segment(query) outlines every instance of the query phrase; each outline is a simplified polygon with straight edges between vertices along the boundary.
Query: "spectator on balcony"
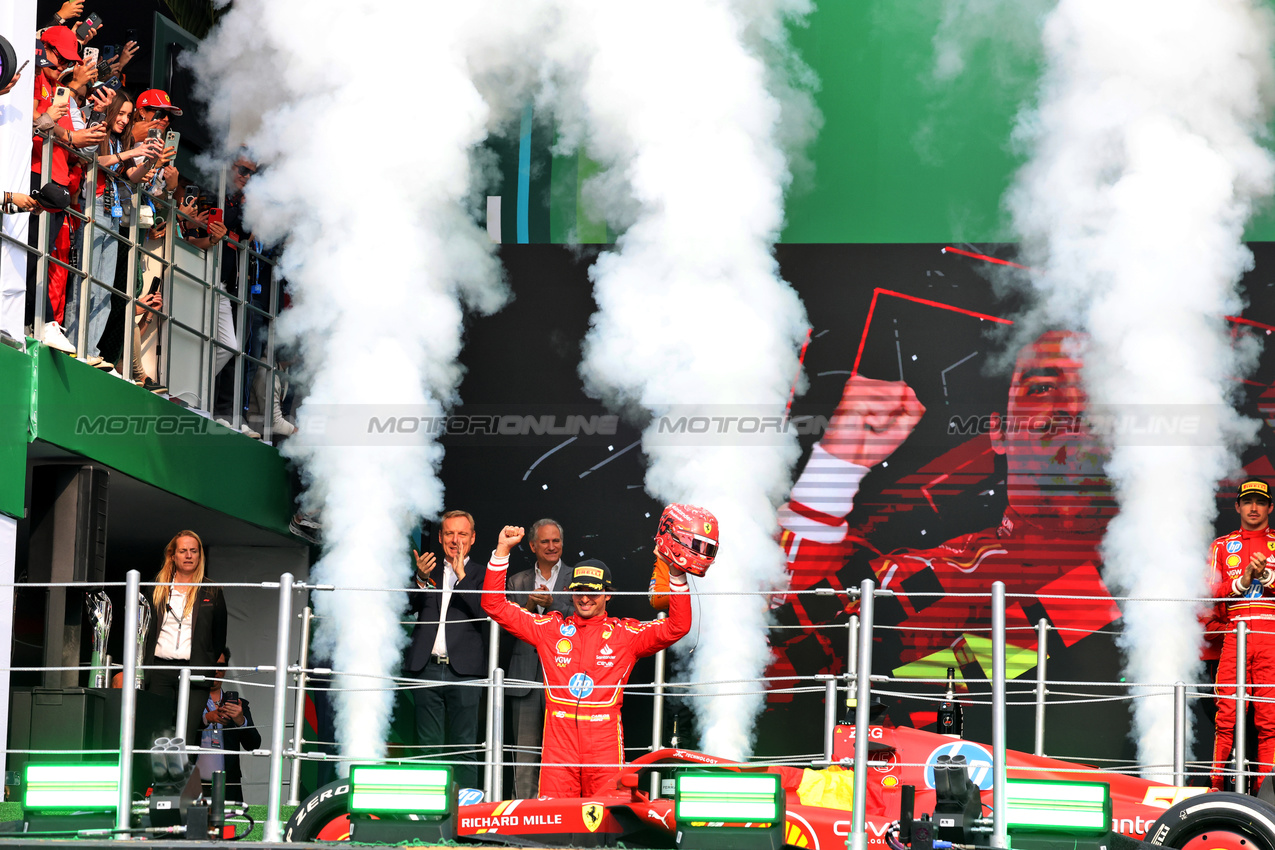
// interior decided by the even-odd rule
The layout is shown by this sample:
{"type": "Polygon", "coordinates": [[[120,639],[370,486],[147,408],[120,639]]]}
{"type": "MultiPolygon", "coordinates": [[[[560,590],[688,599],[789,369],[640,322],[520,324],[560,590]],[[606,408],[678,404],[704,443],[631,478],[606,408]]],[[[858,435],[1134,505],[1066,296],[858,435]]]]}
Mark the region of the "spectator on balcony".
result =
{"type": "MultiPolygon", "coordinates": [[[[133,124],[130,130],[134,144],[144,141],[150,134],[163,140],[169,128],[171,117],[183,115],[182,109],[173,104],[168,93],[160,89],[147,89],[136,98],[133,124]]],[[[177,173],[165,171],[164,188],[169,196],[176,191],[178,183],[177,173]]],[[[166,166],[176,154],[174,152],[160,162],[160,166],[166,166]]]]}
{"type": "MultiPolygon", "coordinates": [[[[79,42],[68,27],[58,26],[43,30],[37,60],[40,73],[35,77],[33,111],[36,129],[48,133],[63,144],[78,148],[100,144],[107,134],[103,127],[77,129],[72,116],[72,107],[67,99],[55,95],[65,76],[71,75],[68,87],[83,86],[95,76],[96,70],[80,65],[79,42]]],[[[51,198],[60,195],[49,223],[53,241],[50,247],[54,256],[65,262],[69,259],[69,237],[64,210],[79,190],[82,174],[80,162],[64,147],[58,146],[51,152],[50,190],[40,191],[45,183],[42,170],[44,136],[38,131],[33,140],[31,194],[48,206],[51,198]]],[[[74,346],[66,339],[60,324],[64,316],[67,276],[64,268],[50,267],[45,303],[39,306],[47,323],[44,338],[46,344],[74,354],[74,346]]],[[[27,298],[26,323],[34,323],[37,263],[28,262],[27,267],[27,298]]],[[[29,229],[29,244],[34,248],[38,246],[39,228],[34,221],[29,229]]]]}
{"type": "MultiPolygon", "coordinates": [[[[90,122],[90,112],[104,113],[114,97],[114,90],[97,84],[97,63],[79,63],[62,71],[63,84],[69,89],[68,110],[74,135],[88,130],[104,128],[104,121],[90,122]]],[[[80,315],[85,309],[79,304],[84,277],[54,264],[49,270],[49,279],[53,289],[60,285],[65,294],[61,322],[66,337],[73,347],[79,348],[80,315]]],[[[52,256],[75,269],[83,266],[83,226],[79,217],[67,216],[53,237],[52,256]]],[[[93,366],[103,362],[93,351],[107,316],[109,293],[100,286],[89,289],[90,297],[88,307],[90,321],[96,320],[94,329],[86,326],[86,351],[79,354],[93,366]]],[[[85,164],[95,153],[99,143],[91,142],[68,153],[77,168],[83,169],[85,164]]],[[[68,188],[69,199],[77,205],[77,212],[84,213],[89,205],[79,197],[81,193],[68,188]]]]}
{"type": "MultiPolygon", "coordinates": [[[[245,352],[260,359],[263,349],[263,314],[271,309],[272,265],[268,260],[273,254],[272,250],[245,229],[243,216],[244,190],[258,170],[258,165],[242,149],[231,168],[230,176],[233,189],[226,197],[224,218],[229,237],[223,249],[221,272],[221,285],[230,295],[241,298],[257,309],[241,308],[240,321],[246,321],[244,338],[245,352]],[[242,265],[243,279],[239,279],[242,265]]],[[[219,417],[230,419],[235,406],[233,373],[221,371],[234,352],[218,350],[218,375],[215,399],[215,409],[219,417]]],[[[233,339],[235,330],[229,299],[223,298],[224,310],[219,309],[219,334],[224,326],[233,339]]],[[[250,387],[255,376],[255,365],[249,360],[245,370],[243,387],[250,387]]]]}
{"type": "Polygon", "coordinates": [[[292,355],[282,350],[277,355],[275,370],[258,368],[254,375],[248,410],[248,425],[255,430],[265,433],[267,410],[270,418],[269,426],[275,438],[286,438],[296,432],[297,426],[284,414],[284,401],[290,389],[287,370],[292,364],[292,355]]]}
{"type": "MultiPolygon", "coordinates": [[[[162,142],[152,139],[133,143],[131,132],[135,106],[132,97],[125,92],[118,92],[106,110],[104,124],[108,130],[108,136],[99,150],[99,195],[95,205],[95,219],[97,226],[92,246],[94,277],[122,292],[127,283],[118,271],[119,244],[112,233],[127,234],[132,208],[136,198],[135,185],[145,180],[149,171],[146,161],[162,155],[162,142]]],[[[112,296],[109,316],[97,341],[99,354],[109,362],[118,362],[122,353],[124,316],[128,304],[123,294],[112,296]]]]}
{"type": "MultiPolygon", "coordinates": [[[[99,105],[107,135],[97,149],[99,167],[93,213],[95,226],[90,246],[91,275],[98,282],[92,285],[89,313],[88,346],[87,354],[106,355],[100,349],[111,311],[116,308],[107,286],[114,286],[118,249],[117,236],[125,219],[125,210],[131,209],[133,186],[148,175],[145,159],[160,157],[163,146],[159,140],[149,139],[140,144],[126,147],[126,132],[134,108],[131,96],[121,91],[114,93],[108,102],[99,105]]],[[[76,300],[76,291],[74,287],[67,299],[69,315],[66,324],[68,335],[74,341],[76,327],[75,316],[71,309],[76,300]]]]}

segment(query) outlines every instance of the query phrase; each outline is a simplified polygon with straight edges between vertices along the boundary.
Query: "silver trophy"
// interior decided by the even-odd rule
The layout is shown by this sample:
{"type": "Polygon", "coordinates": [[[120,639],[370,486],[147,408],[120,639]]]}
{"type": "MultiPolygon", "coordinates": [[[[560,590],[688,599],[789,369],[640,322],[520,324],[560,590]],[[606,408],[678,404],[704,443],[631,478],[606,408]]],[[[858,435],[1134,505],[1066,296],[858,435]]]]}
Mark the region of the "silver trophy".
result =
{"type": "Polygon", "coordinates": [[[85,602],[92,628],[92,649],[90,679],[90,688],[105,688],[109,686],[109,664],[107,660],[106,651],[112,620],[112,604],[104,589],[86,595],[85,602]]]}
{"type": "Polygon", "coordinates": [[[150,609],[143,594],[139,590],[137,602],[139,607],[138,616],[138,629],[136,637],[137,645],[136,661],[137,665],[135,680],[135,687],[139,690],[143,688],[144,672],[141,666],[143,662],[146,638],[150,623],[150,609]]]}

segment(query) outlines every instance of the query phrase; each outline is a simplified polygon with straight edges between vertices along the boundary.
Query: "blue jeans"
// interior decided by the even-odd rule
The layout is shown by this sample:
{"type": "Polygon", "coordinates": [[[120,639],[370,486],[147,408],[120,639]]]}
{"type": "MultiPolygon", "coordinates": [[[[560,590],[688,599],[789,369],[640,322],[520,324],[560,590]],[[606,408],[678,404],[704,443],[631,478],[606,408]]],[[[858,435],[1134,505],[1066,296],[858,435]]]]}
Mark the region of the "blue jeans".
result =
{"type": "MultiPolygon", "coordinates": [[[[95,200],[94,211],[95,224],[91,246],[91,276],[102,285],[91,284],[89,297],[87,347],[85,354],[95,354],[110,313],[111,289],[113,285],[118,252],[118,241],[109,234],[116,231],[117,223],[111,219],[103,204],[103,196],[99,195],[95,200]]],[[[77,277],[73,276],[68,279],[68,289],[64,319],[66,337],[73,344],[77,344],[79,317],[79,283],[77,277]]],[[[82,239],[83,229],[77,235],[82,239]]]]}

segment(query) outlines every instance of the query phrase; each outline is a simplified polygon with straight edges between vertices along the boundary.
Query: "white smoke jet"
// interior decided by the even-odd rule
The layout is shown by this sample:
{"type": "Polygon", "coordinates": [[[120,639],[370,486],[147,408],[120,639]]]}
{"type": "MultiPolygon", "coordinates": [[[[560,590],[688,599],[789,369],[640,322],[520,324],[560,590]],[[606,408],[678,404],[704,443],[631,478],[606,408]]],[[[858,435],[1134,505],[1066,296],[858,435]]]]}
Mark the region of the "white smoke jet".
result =
{"type": "MultiPolygon", "coordinates": [[[[1121,509],[1104,538],[1105,574],[1120,593],[1151,598],[1207,596],[1204,563],[1215,514],[1215,485],[1238,468],[1236,448],[1254,436],[1255,423],[1240,418],[1230,406],[1233,383],[1251,367],[1252,346],[1233,346],[1223,317],[1242,308],[1236,282],[1252,262],[1241,236],[1255,202],[1271,194],[1275,167],[1264,141],[1272,104],[1272,16],[1257,0],[1144,0],[1112,4],[1103,0],[1061,0],[1044,22],[1045,69],[1037,110],[1022,116],[1019,131],[1031,154],[1007,200],[1040,296],[1042,316],[1088,333],[1084,378],[1091,405],[1119,415],[1200,415],[1201,434],[1154,443],[1129,432],[1112,434],[1107,468],[1121,509]]],[[[1124,606],[1127,677],[1142,683],[1192,682],[1198,676],[1201,630],[1191,605],[1131,601],[1124,606]]],[[[1172,699],[1163,688],[1140,688],[1132,705],[1139,759],[1146,774],[1165,776],[1172,761],[1172,699]]]]}
{"type": "MultiPolygon", "coordinates": [[[[773,85],[777,72],[763,57],[787,54],[783,21],[808,9],[805,3],[681,0],[675,4],[606,4],[563,0],[556,42],[548,50],[557,67],[552,98],[568,138],[577,137],[606,169],[590,193],[622,235],[591,269],[599,311],[592,320],[581,371],[590,392],[618,406],[677,416],[782,415],[798,368],[797,351],[807,326],[804,310],[793,290],[780,278],[772,250],[783,224],[783,196],[791,175],[780,141],[784,115],[811,118],[811,103],[798,95],[789,111],[773,92],[800,93],[800,87],[773,85]]],[[[699,504],[715,512],[723,528],[720,556],[707,577],[694,583],[700,591],[768,591],[784,581],[784,558],[775,540],[775,509],[787,492],[798,450],[794,437],[742,438],[737,430],[700,445],[671,444],[652,421],[642,441],[649,463],[645,489],[658,500],[699,504]]],[[[700,596],[690,669],[691,681],[747,680],[762,675],[769,661],[766,600],[758,595],[700,596]]],[[[751,752],[753,725],[765,698],[748,684],[709,684],[694,703],[704,750],[743,759],[751,752]]],[[[808,138],[812,124],[790,137],[808,138]]]]}
{"type": "Polygon", "coordinates": [[[471,215],[475,191],[473,152],[486,136],[489,109],[469,78],[463,45],[480,24],[484,4],[476,2],[413,7],[407,41],[389,24],[403,8],[387,2],[314,3],[309,0],[237,0],[199,52],[195,65],[210,105],[209,118],[229,147],[245,143],[266,169],[247,186],[246,226],[267,242],[287,238],[280,266],[289,283],[293,307],[279,320],[279,338],[302,348],[309,392],[299,413],[300,432],[285,451],[304,463],[308,503],[323,509],[324,555],[311,574],[313,581],[341,586],[384,588],[392,592],[336,592],[317,595],[316,649],[331,659],[337,689],[336,695],[337,737],[346,758],[382,757],[394,695],[383,678],[397,670],[406,636],[400,625],[410,570],[403,544],[419,516],[438,515],[444,494],[436,473],[443,450],[425,433],[389,445],[307,442],[328,421],[396,412],[433,417],[455,398],[464,307],[491,313],[506,297],[490,242],[471,215]]]}

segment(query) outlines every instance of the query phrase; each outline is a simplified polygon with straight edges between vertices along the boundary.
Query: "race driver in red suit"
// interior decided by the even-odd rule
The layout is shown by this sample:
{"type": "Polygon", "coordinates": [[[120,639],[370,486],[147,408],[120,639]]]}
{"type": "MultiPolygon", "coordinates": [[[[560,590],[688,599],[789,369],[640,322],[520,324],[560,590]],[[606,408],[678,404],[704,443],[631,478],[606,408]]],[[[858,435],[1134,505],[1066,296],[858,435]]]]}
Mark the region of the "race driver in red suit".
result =
{"type": "MultiPolygon", "coordinates": [[[[942,679],[948,667],[991,677],[990,594],[993,581],[1004,581],[1008,595],[1008,674],[1013,678],[1036,666],[1035,627],[1038,617],[1046,616],[1057,630],[1057,640],[1068,649],[1122,616],[1101,577],[1098,547],[1114,507],[1103,471],[1104,451],[1083,422],[1086,399],[1081,383],[1078,336],[1051,330],[1023,348],[1017,357],[1004,414],[990,415],[990,449],[1005,458],[1008,505],[998,526],[957,537],[933,548],[880,552],[848,520],[860,482],[874,468],[884,464],[909,437],[926,411],[907,383],[852,376],[820,442],[815,447],[779,517],[792,590],[805,592],[787,597],[795,620],[810,632],[786,632],[777,640],[778,658],[769,675],[821,672],[801,668],[795,652],[814,639],[824,644],[820,656],[835,660],[842,654],[841,638],[818,626],[822,619],[804,608],[822,601],[809,591],[857,583],[861,566],[868,566],[879,587],[896,594],[877,601],[877,624],[892,629],[877,637],[894,640],[887,671],[898,677],[942,679]]],[[[960,468],[951,468],[936,484],[959,487],[960,468]]]]}
{"type": "Polygon", "coordinates": [[[522,527],[504,527],[489,564],[484,585],[483,606],[488,615],[510,633],[535,647],[544,670],[546,706],[539,791],[540,797],[585,797],[598,793],[624,760],[621,710],[624,686],[636,661],[673,645],[690,630],[692,615],[684,571],[671,565],[669,618],[646,622],[606,616],[606,604],[611,586],[610,571],[600,560],[584,560],[575,566],[567,590],[573,593],[574,614],[566,617],[555,610],[539,616],[505,599],[505,588],[509,551],[523,539],[522,527]]]}
{"type": "MultiPolygon", "coordinates": [[[[1258,684],[1249,688],[1256,721],[1259,765],[1254,767],[1258,779],[1271,770],[1275,755],[1275,687],[1268,686],[1275,681],[1275,575],[1275,534],[1269,527],[1272,504],[1270,486],[1263,479],[1249,478],[1241,484],[1236,496],[1236,510],[1240,517],[1241,529],[1213,541],[1209,557],[1212,596],[1225,599],[1226,610],[1231,627],[1243,620],[1248,625],[1246,682],[1258,684]]],[[[1217,706],[1215,744],[1210,782],[1211,790],[1223,790],[1223,772],[1232,754],[1236,716],[1236,635],[1228,630],[1223,641],[1216,680],[1217,706]]]]}

